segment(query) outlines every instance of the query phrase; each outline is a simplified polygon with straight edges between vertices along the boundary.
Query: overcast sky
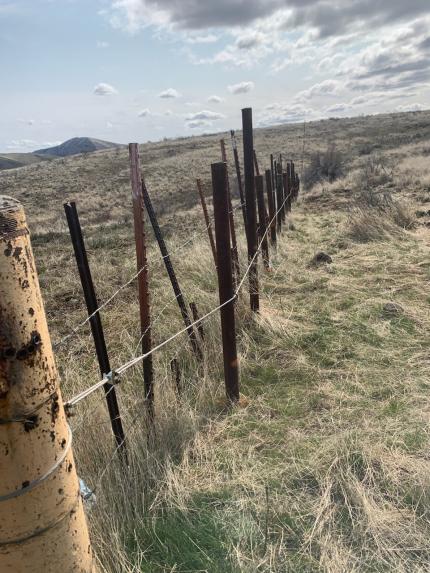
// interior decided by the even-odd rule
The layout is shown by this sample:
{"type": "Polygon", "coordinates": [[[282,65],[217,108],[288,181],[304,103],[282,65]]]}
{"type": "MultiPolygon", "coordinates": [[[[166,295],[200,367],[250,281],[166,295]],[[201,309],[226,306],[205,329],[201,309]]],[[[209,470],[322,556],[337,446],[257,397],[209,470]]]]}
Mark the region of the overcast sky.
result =
{"type": "Polygon", "coordinates": [[[240,127],[240,108],[253,106],[255,125],[259,126],[308,120],[392,111],[418,110],[430,107],[430,0],[0,0],[0,151],[26,151],[48,146],[75,136],[90,136],[119,142],[156,140],[165,136],[188,135],[240,127]]]}

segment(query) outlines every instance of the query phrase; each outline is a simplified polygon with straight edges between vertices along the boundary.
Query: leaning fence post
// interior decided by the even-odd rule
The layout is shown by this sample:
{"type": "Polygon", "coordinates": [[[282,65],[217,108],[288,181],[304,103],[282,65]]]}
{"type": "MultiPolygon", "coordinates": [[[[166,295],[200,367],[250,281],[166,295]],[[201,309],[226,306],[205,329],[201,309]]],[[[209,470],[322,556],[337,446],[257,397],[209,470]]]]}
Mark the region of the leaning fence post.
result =
{"type": "Polygon", "coordinates": [[[224,162],[211,164],[212,178],[215,228],[218,262],[219,301],[222,306],[220,310],[221,318],[225,383],[227,399],[231,402],[237,402],[239,398],[239,374],[236,341],[235,312],[231,255],[230,248],[229,212],[227,181],[227,168],[224,162]]]}
{"type": "Polygon", "coordinates": [[[261,237],[261,244],[263,263],[266,269],[270,269],[270,264],[268,244],[267,231],[267,220],[264,197],[264,179],[262,175],[257,175],[255,178],[256,189],[258,209],[259,223],[261,237]]]}
{"type": "Polygon", "coordinates": [[[256,202],[254,172],[254,152],[253,139],[252,108],[244,108],[242,112],[243,136],[244,163],[245,179],[246,208],[247,214],[247,230],[248,260],[250,265],[249,278],[250,302],[251,310],[255,311],[259,311],[259,292],[258,277],[257,254],[258,243],[257,238],[257,221],[256,202]]]}
{"type": "Polygon", "coordinates": [[[181,291],[162,233],[147,189],[144,181],[142,178],[141,185],[144,203],[164,262],[166,270],[168,274],[185,326],[186,326],[191,346],[198,359],[203,359],[203,354],[197,339],[197,337],[190,318],[182,291],[181,291]]]}
{"type": "Polygon", "coordinates": [[[197,179],[196,182],[202,208],[209,239],[210,244],[214,260],[215,268],[217,264],[217,260],[216,249],[214,239],[212,231],[212,227],[210,219],[208,212],[205,198],[203,192],[200,179],[197,179]]]}
{"type": "MultiPolygon", "coordinates": [[[[240,268],[236,234],[235,228],[234,213],[232,204],[230,186],[228,174],[228,168],[227,171],[227,189],[228,193],[229,213],[229,220],[231,237],[232,255],[233,263],[236,277],[239,281],[240,272],[240,268]]],[[[221,153],[221,157],[223,162],[227,163],[227,158],[224,139],[220,140],[221,153]]]]}
{"type": "Polygon", "coordinates": [[[50,571],[96,573],[72,450],[72,433],[67,423],[42,299],[23,206],[13,198],[0,196],[0,475],[0,572],[41,573],[50,571]]]}
{"type": "Polygon", "coordinates": [[[276,246],[277,237],[276,236],[276,225],[275,210],[274,197],[272,185],[272,173],[270,169],[267,169],[265,173],[266,181],[266,188],[268,200],[269,217],[270,231],[270,238],[272,245],[276,246]]]}
{"type": "Polygon", "coordinates": [[[254,148],[253,153],[254,160],[255,172],[256,176],[259,176],[260,174],[258,161],[256,151],[254,148]]]}
{"type": "MultiPolygon", "coordinates": [[[[149,276],[146,249],[146,240],[144,214],[143,209],[144,205],[142,193],[141,174],[139,160],[139,152],[137,143],[129,143],[130,174],[132,191],[132,199],[136,256],[136,260],[138,275],[139,309],[140,313],[141,348],[144,355],[151,351],[151,321],[148,280],[149,276]]],[[[145,397],[146,402],[150,419],[152,420],[154,413],[154,398],[153,369],[152,354],[143,359],[143,370],[145,397]]]]}
{"type": "Polygon", "coordinates": [[[247,231],[246,208],[245,196],[244,196],[240,166],[236,139],[234,130],[231,130],[231,139],[236,172],[237,180],[242,210],[243,218],[245,229],[245,234],[247,231]]]}
{"type": "MultiPolygon", "coordinates": [[[[93,338],[100,370],[102,377],[107,376],[112,374],[100,314],[98,311],[98,303],[90,269],[78,214],[75,202],[64,203],[65,211],[79,274],[86,304],[93,338]]],[[[124,460],[127,464],[127,455],[125,441],[125,436],[119,410],[115,387],[113,383],[106,382],[103,387],[105,392],[107,405],[113,433],[119,450],[124,456],[124,460]]]]}

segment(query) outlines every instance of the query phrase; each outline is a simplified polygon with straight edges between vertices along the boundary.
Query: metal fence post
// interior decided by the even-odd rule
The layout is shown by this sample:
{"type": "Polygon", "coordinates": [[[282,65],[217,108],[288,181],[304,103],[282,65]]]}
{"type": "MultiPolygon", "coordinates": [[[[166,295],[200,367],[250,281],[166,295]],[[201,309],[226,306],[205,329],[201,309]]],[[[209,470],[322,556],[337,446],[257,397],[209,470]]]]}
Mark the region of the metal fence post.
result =
{"type": "Polygon", "coordinates": [[[282,174],[278,173],[276,175],[277,187],[276,185],[277,208],[277,233],[281,232],[282,228],[282,214],[283,192],[283,185],[282,174]]]}
{"type": "Polygon", "coordinates": [[[0,196],[0,482],[0,571],[23,573],[67,572],[96,573],[72,449],[72,433],[67,423],[42,299],[24,211],[21,204],[12,198],[0,196]]]}
{"type": "Polygon", "coordinates": [[[241,204],[242,211],[245,230],[245,234],[247,231],[246,208],[246,204],[245,199],[242,182],[238,152],[236,139],[234,130],[231,130],[231,139],[236,172],[238,186],[241,204]]]}
{"type": "Polygon", "coordinates": [[[272,174],[270,169],[265,171],[266,183],[266,189],[268,200],[269,217],[270,229],[270,238],[272,245],[276,246],[277,237],[276,236],[276,227],[275,208],[274,195],[272,185],[272,174]]]}
{"type": "MultiPolygon", "coordinates": [[[[146,238],[143,205],[144,206],[141,181],[141,176],[138,147],[137,143],[130,143],[129,148],[130,170],[131,179],[135,242],[138,277],[139,302],[140,316],[141,346],[143,355],[151,351],[151,323],[148,279],[149,277],[146,249],[146,238]]],[[[148,414],[152,420],[154,412],[153,365],[152,358],[152,354],[143,359],[143,369],[145,396],[148,409],[148,414]]]]}
{"type": "Polygon", "coordinates": [[[254,148],[253,153],[254,163],[255,171],[255,175],[258,176],[260,175],[259,166],[256,151],[254,148]]]}
{"type": "Polygon", "coordinates": [[[210,244],[214,260],[215,268],[217,264],[217,259],[215,243],[212,230],[212,226],[210,218],[208,212],[205,198],[203,192],[200,179],[197,179],[196,182],[201,204],[206,225],[210,244]]]}
{"type": "Polygon", "coordinates": [[[222,335],[225,384],[227,397],[230,402],[237,402],[239,398],[239,374],[236,344],[235,312],[231,255],[230,248],[230,237],[228,209],[227,170],[225,162],[211,164],[213,191],[215,229],[218,258],[219,305],[225,305],[220,308],[222,335]]]}
{"type": "Polygon", "coordinates": [[[263,263],[266,269],[270,269],[270,264],[267,233],[267,219],[265,206],[264,193],[264,180],[263,175],[257,175],[255,178],[256,189],[258,209],[259,223],[261,238],[261,244],[263,263]]]}
{"type": "MultiPolygon", "coordinates": [[[[231,237],[232,253],[233,264],[236,277],[239,279],[240,273],[240,268],[236,235],[235,227],[234,214],[231,197],[231,193],[229,180],[228,173],[228,167],[227,169],[227,189],[228,193],[229,213],[229,220],[231,237]]],[[[222,160],[227,164],[227,158],[224,139],[220,139],[221,152],[221,156],[222,160]]]]}
{"type": "MultiPolygon", "coordinates": [[[[80,223],[75,202],[65,203],[64,207],[68,224],[76,261],[83,291],[88,313],[90,317],[90,324],[100,370],[102,377],[110,374],[111,370],[100,313],[97,311],[98,307],[98,303],[90,269],[80,223]]],[[[127,457],[125,441],[125,436],[121,420],[115,387],[112,383],[106,382],[103,387],[105,392],[107,405],[113,433],[120,453],[123,455],[125,463],[127,463],[127,457]]]]}
{"type": "Polygon", "coordinates": [[[252,114],[252,108],[242,108],[243,140],[244,161],[247,225],[248,261],[251,266],[249,274],[250,306],[255,313],[259,310],[259,290],[258,277],[257,254],[258,243],[257,238],[257,221],[256,202],[254,172],[254,156],[252,114]]]}
{"type": "Polygon", "coordinates": [[[162,255],[166,270],[168,274],[184,323],[186,327],[192,349],[199,360],[203,360],[203,354],[197,339],[197,337],[190,318],[182,291],[180,288],[161,230],[147,189],[143,178],[141,184],[144,202],[154,233],[162,255]]]}

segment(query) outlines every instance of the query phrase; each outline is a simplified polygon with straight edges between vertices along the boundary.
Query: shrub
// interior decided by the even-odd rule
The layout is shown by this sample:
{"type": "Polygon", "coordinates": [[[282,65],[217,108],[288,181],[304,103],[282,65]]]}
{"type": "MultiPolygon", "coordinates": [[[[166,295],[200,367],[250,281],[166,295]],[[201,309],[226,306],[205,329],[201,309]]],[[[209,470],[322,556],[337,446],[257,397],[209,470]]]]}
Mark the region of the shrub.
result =
{"type": "Polygon", "coordinates": [[[324,153],[318,152],[312,154],[310,158],[310,162],[304,173],[304,184],[306,188],[310,188],[317,183],[323,181],[327,181],[331,183],[343,175],[343,166],[344,162],[342,154],[337,150],[334,144],[330,144],[324,153]]]}

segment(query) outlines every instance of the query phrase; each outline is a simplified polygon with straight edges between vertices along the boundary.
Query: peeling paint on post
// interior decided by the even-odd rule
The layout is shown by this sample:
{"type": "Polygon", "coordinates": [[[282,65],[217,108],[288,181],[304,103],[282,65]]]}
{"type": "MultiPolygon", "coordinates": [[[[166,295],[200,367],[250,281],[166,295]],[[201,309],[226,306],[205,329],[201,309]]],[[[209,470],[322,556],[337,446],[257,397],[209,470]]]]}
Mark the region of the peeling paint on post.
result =
{"type": "Polygon", "coordinates": [[[5,573],[41,573],[59,571],[63,573],[96,573],[71,446],[71,433],[66,420],[53,353],[24,211],[20,202],[0,195],[0,572],[5,573]]]}

